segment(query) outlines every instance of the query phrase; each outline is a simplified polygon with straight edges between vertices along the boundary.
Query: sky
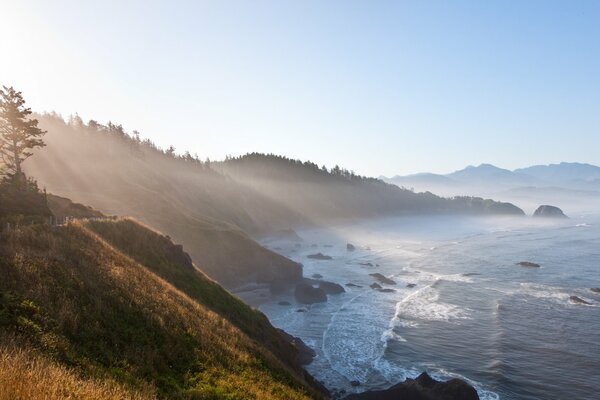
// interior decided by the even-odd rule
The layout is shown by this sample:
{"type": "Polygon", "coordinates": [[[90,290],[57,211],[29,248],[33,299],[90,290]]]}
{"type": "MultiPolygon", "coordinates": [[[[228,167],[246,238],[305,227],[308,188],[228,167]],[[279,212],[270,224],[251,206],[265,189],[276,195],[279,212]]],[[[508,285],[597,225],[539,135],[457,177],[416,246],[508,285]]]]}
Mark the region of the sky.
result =
{"type": "Polygon", "coordinates": [[[423,172],[447,173],[471,165],[490,163],[506,168],[570,161],[600,164],[600,1],[284,1],[61,1],[0,0],[0,83],[20,90],[33,111],[55,111],[66,117],[77,112],[84,120],[114,121],[165,148],[173,144],[178,152],[188,151],[214,160],[255,151],[280,154],[331,166],[338,164],[365,176],[389,176],[423,172]]]}

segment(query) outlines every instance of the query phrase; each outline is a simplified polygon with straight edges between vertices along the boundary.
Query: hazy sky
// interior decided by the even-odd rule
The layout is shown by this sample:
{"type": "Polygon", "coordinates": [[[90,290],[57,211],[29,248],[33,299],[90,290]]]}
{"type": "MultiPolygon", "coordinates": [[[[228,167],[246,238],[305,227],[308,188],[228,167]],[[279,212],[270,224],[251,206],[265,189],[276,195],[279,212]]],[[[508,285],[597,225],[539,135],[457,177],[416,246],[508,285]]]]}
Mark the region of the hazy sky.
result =
{"type": "Polygon", "coordinates": [[[122,123],[128,131],[136,129],[163,147],[173,144],[178,151],[188,150],[213,159],[254,151],[279,153],[332,166],[336,163],[366,175],[396,175],[422,171],[449,172],[469,164],[490,163],[509,168],[561,161],[578,161],[600,164],[600,1],[322,1],[113,1],[54,1],[0,0],[0,83],[17,87],[35,111],[54,110],[66,116],[77,111],[83,118],[122,123]]]}

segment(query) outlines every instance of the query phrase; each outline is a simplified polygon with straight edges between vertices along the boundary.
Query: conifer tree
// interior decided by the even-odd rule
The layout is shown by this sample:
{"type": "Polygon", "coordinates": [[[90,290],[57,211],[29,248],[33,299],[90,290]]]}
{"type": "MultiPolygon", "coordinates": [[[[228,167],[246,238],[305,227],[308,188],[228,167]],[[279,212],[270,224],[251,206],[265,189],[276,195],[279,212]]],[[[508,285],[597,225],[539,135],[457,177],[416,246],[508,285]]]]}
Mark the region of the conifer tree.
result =
{"type": "Polygon", "coordinates": [[[0,156],[8,173],[8,176],[17,181],[25,181],[21,166],[24,161],[32,155],[31,150],[45,146],[42,137],[46,132],[38,128],[38,123],[37,119],[30,118],[31,113],[31,109],[26,107],[21,92],[16,91],[13,87],[8,87],[4,86],[0,91],[0,156]]]}

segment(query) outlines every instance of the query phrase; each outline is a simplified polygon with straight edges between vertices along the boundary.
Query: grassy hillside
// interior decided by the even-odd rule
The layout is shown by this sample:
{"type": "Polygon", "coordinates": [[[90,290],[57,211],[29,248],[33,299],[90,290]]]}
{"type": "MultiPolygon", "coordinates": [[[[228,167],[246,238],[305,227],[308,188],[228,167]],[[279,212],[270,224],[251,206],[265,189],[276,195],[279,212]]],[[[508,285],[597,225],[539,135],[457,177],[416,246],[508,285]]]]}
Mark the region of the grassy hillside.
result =
{"type": "Polygon", "coordinates": [[[120,391],[136,393],[143,398],[154,395],[168,398],[293,399],[316,398],[320,396],[296,360],[297,350],[280,337],[262,314],[247,307],[198,271],[181,248],[165,237],[129,220],[113,221],[77,222],[58,227],[36,225],[0,234],[0,356],[3,360],[32,359],[35,363],[2,372],[1,380],[13,383],[4,392],[20,393],[18,377],[28,376],[49,382],[60,376],[51,386],[55,390],[80,382],[91,391],[120,391]]]}

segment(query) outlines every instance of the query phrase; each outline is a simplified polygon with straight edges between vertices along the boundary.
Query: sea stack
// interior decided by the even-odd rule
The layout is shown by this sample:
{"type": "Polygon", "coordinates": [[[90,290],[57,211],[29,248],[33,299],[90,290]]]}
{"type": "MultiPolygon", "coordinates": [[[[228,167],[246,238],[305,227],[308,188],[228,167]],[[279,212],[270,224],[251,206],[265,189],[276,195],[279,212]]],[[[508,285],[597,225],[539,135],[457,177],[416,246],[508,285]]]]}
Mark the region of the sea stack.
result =
{"type": "Polygon", "coordinates": [[[540,205],[536,210],[533,215],[534,217],[555,218],[568,218],[561,209],[555,206],[547,205],[540,205]]]}

